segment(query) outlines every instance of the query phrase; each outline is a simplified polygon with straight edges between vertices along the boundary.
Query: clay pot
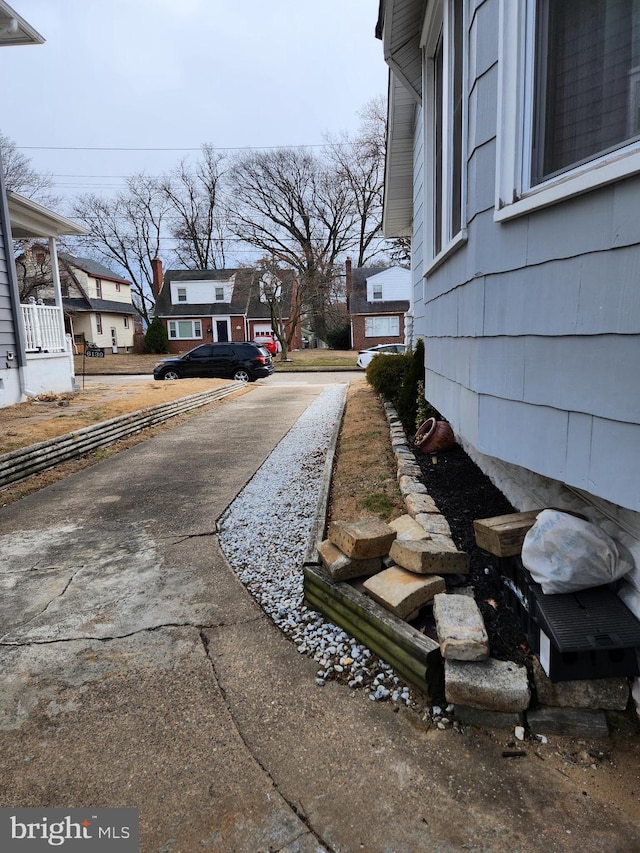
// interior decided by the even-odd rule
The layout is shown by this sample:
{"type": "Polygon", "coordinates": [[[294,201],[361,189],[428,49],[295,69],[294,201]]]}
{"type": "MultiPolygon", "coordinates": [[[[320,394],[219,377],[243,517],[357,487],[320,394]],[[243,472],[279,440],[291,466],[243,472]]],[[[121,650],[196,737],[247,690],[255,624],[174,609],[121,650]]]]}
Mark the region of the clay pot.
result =
{"type": "Polygon", "coordinates": [[[433,417],[426,420],[419,428],[414,438],[414,443],[424,454],[435,453],[453,448],[456,443],[453,431],[449,423],[445,421],[438,421],[433,417]]]}

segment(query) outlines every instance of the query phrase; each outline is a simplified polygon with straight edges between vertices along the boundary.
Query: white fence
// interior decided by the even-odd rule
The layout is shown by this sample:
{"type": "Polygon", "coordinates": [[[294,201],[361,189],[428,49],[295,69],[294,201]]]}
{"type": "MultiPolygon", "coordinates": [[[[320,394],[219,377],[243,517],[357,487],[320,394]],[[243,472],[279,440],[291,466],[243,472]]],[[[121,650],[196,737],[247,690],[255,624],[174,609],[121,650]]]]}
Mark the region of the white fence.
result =
{"type": "Polygon", "coordinates": [[[25,331],[26,345],[26,352],[64,352],[66,348],[62,313],[62,309],[56,306],[49,306],[30,301],[30,304],[20,304],[25,331]]]}

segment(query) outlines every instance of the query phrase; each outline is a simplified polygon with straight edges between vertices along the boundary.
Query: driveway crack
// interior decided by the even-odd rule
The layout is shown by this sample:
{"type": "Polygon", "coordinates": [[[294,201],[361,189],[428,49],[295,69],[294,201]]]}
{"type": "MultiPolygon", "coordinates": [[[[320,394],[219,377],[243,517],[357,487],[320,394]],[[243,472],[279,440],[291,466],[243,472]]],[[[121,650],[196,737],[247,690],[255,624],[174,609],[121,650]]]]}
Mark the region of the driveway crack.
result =
{"type": "Polygon", "coordinates": [[[205,653],[210,664],[214,680],[220,692],[229,717],[238,736],[245,747],[254,760],[270,781],[276,791],[314,838],[324,849],[328,853],[336,853],[335,849],[328,844],[316,831],[301,806],[287,798],[277,784],[269,770],[254,752],[242,732],[231,709],[231,705],[225,690],[220,681],[215,664],[209,649],[209,640],[203,629],[200,636],[205,653]]]}

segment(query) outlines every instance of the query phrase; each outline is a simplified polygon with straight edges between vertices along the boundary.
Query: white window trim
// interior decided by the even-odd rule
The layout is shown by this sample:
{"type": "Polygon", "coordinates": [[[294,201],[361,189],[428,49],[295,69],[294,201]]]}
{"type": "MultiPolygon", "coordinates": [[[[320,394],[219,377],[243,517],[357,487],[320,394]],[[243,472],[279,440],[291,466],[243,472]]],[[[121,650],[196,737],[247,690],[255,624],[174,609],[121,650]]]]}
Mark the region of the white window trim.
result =
{"type": "Polygon", "coordinates": [[[530,185],[534,86],[535,0],[527,0],[526,5],[512,0],[500,0],[498,108],[497,118],[496,191],[494,221],[502,222],[560,202],[640,172],[640,142],[636,141],[571,169],[534,186],[530,185]]]}
{"type": "MultiPolygon", "coordinates": [[[[461,230],[455,235],[443,235],[441,251],[434,256],[435,241],[434,228],[434,189],[435,142],[432,121],[432,109],[434,101],[434,75],[432,71],[432,60],[441,31],[443,35],[443,66],[446,70],[443,84],[447,90],[444,99],[446,108],[443,115],[443,140],[450,140],[452,131],[452,114],[449,108],[453,73],[453,33],[450,24],[450,0],[438,0],[427,7],[421,38],[421,46],[423,50],[423,123],[425,162],[430,168],[425,172],[424,189],[424,220],[423,233],[425,249],[423,277],[432,272],[467,241],[466,212],[467,203],[468,107],[468,29],[467,3],[462,3],[463,19],[462,124],[462,145],[461,156],[462,164],[461,187],[461,230]]],[[[442,221],[448,224],[451,220],[452,180],[453,171],[451,164],[452,146],[446,142],[443,146],[443,161],[442,166],[443,180],[442,221]]]]}
{"type": "Polygon", "coordinates": [[[365,338],[396,337],[400,336],[400,319],[398,315],[376,315],[372,316],[365,316],[364,333],[365,338]],[[381,320],[394,321],[397,323],[397,332],[389,331],[382,333],[371,333],[366,330],[368,325],[375,327],[376,322],[381,320]]]}
{"type": "Polygon", "coordinates": [[[188,303],[188,296],[186,287],[180,286],[176,286],[176,302],[181,304],[188,303]],[[184,294],[184,299],[179,298],[184,294]]]}
{"type": "Polygon", "coordinates": [[[169,320],[167,329],[169,340],[198,340],[202,339],[202,322],[200,319],[194,320],[186,319],[182,319],[169,320]],[[179,323],[187,323],[187,322],[191,323],[191,336],[178,336],[179,323]],[[199,334],[196,334],[195,325],[199,323],[199,334]],[[171,331],[172,324],[176,334],[172,336],[171,331]]]}

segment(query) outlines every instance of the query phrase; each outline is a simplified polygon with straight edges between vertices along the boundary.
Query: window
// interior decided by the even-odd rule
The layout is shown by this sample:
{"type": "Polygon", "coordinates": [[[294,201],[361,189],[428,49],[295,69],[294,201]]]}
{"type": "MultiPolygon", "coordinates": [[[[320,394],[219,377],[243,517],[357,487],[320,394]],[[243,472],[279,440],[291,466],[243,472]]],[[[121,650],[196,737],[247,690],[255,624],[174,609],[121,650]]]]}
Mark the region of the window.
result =
{"type": "Polygon", "coordinates": [[[100,313],[96,313],[96,324],[97,334],[100,335],[103,333],[102,318],[100,313]]]}
{"type": "Polygon", "coordinates": [[[130,327],[130,321],[128,316],[124,316],[124,328],[127,329],[130,327]]]}
{"type": "Polygon", "coordinates": [[[218,301],[224,301],[224,288],[222,287],[215,287],[215,300],[218,301]]]}
{"type": "Polygon", "coordinates": [[[185,287],[178,287],[176,292],[177,294],[177,301],[185,303],[187,302],[187,293],[185,287]]]}
{"type": "Polygon", "coordinates": [[[501,4],[501,42],[504,46],[499,65],[498,143],[495,220],[501,221],[562,200],[640,171],[640,0],[528,0],[523,4],[501,4]]]}
{"type": "Polygon", "coordinates": [[[427,200],[425,219],[426,239],[433,259],[443,259],[465,238],[463,217],[465,190],[463,178],[466,153],[464,139],[466,117],[464,91],[465,68],[464,33],[464,3],[460,0],[442,0],[430,7],[425,27],[426,38],[424,42],[425,60],[425,127],[426,156],[431,168],[430,178],[425,181],[427,200]]]}
{"type": "Polygon", "coordinates": [[[382,300],[382,284],[374,284],[372,288],[372,300],[382,300]]]}
{"type": "Polygon", "coordinates": [[[640,134],[640,101],[637,96],[640,80],[640,2],[596,0],[540,0],[537,5],[535,28],[535,49],[536,53],[532,171],[532,184],[617,148],[640,134]]]}
{"type": "Polygon", "coordinates": [[[100,279],[96,279],[96,294],[97,298],[102,298],[102,282],[100,279]]]}
{"type": "Polygon", "coordinates": [[[399,318],[396,316],[380,316],[378,317],[365,317],[365,337],[386,337],[399,335],[399,318]]]}
{"type": "Polygon", "coordinates": [[[121,290],[121,284],[117,282],[116,281],[115,286],[116,292],[120,292],[121,290]]]}
{"type": "Polygon", "coordinates": [[[168,335],[170,339],[182,340],[189,339],[202,339],[202,328],[200,320],[180,320],[178,321],[169,321],[168,326],[168,335]]]}

